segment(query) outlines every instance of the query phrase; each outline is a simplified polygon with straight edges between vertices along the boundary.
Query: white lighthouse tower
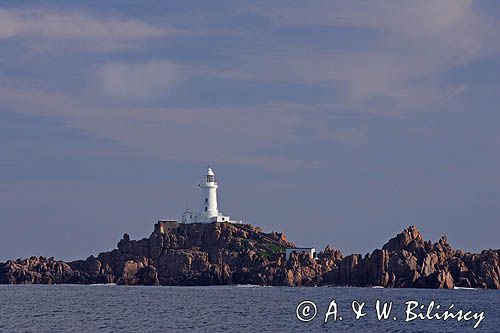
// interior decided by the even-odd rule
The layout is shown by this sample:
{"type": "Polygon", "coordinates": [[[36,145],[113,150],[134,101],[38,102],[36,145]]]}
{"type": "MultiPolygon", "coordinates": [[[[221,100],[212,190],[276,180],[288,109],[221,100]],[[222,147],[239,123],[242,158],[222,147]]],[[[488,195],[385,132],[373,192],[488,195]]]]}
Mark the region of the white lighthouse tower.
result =
{"type": "Polygon", "coordinates": [[[206,175],[199,185],[201,192],[201,206],[200,211],[202,216],[208,219],[219,216],[217,205],[217,192],[218,185],[215,181],[215,175],[209,166],[206,175]]]}
{"type": "Polygon", "coordinates": [[[217,201],[217,191],[218,185],[215,179],[215,175],[212,169],[208,167],[206,174],[199,185],[201,192],[201,206],[199,211],[195,213],[187,211],[183,214],[182,221],[185,223],[201,223],[224,222],[241,223],[241,221],[232,221],[229,216],[225,216],[219,212],[217,201]]]}

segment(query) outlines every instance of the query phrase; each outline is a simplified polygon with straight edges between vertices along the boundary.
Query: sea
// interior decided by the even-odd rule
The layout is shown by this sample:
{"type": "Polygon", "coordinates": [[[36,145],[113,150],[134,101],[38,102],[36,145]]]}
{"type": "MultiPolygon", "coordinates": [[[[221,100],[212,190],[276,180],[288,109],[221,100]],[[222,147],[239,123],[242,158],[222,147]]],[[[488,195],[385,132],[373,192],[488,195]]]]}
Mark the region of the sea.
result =
{"type": "Polygon", "coordinates": [[[459,289],[451,290],[360,288],[340,287],[278,287],[242,286],[164,287],[97,285],[0,285],[0,332],[500,332],[500,291],[492,290],[459,289]],[[446,310],[453,315],[444,320],[444,314],[446,310]]]}

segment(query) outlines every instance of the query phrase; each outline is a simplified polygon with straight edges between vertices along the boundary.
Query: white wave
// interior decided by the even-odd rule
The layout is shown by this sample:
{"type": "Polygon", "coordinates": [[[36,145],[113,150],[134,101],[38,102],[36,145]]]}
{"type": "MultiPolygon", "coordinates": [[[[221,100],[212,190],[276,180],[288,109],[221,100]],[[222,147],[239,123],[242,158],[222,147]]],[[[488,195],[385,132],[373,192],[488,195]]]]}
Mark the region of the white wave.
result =
{"type": "Polygon", "coordinates": [[[103,283],[99,284],[90,284],[87,286],[115,286],[118,284],[114,283],[103,283]]]}

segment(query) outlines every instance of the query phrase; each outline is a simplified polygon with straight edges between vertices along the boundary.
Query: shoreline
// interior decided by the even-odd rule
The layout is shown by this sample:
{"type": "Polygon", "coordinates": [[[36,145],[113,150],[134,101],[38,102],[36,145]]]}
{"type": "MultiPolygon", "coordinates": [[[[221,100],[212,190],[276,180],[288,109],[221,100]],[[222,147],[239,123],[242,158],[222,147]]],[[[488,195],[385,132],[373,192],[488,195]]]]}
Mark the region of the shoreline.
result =
{"type": "Polygon", "coordinates": [[[209,223],[177,224],[163,229],[158,223],[149,238],[133,240],[126,233],[114,249],[86,259],[67,262],[44,257],[33,257],[8,261],[0,264],[0,284],[78,284],[91,285],[100,284],[185,286],[232,285],[287,286],[291,287],[344,286],[378,288],[454,289],[455,288],[500,289],[500,250],[485,250],[475,254],[453,249],[444,235],[437,243],[426,241],[415,226],[410,226],[391,239],[379,249],[365,255],[357,254],[343,255],[341,251],[328,246],[318,253],[299,250],[282,232],[263,233],[261,228],[248,225],[215,222],[209,223]]]}

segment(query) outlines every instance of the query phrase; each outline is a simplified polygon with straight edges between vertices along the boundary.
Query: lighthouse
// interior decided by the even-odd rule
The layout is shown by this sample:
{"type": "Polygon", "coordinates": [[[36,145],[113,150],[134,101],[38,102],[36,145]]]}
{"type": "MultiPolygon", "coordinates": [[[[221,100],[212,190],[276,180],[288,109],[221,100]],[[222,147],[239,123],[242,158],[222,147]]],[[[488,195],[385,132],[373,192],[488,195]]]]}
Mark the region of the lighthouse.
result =
{"type": "Polygon", "coordinates": [[[199,185],[201,192],[201,206],[200,211],[202,216],[208,219],[219,216],[217,205],[217,191],[218,185],[215,179],[215,175],[212,169],[209,166],[206,175],[203,179],[199,185]]]}
{"type": "Polygon", "coordinates": [[[184,223],[204,223],[221,222],[242,223],[242,221],[234,221],[228,216],[223,215],[218,209],[217,196],[217,191],[218,187],[213,170],[209,166],[206,173],[199,184],[201,199],[201,203],[199,211],[195,213],[188,210],[183,214],[182,221],[184,223]]]}

